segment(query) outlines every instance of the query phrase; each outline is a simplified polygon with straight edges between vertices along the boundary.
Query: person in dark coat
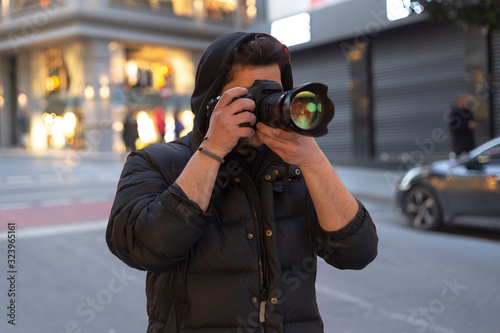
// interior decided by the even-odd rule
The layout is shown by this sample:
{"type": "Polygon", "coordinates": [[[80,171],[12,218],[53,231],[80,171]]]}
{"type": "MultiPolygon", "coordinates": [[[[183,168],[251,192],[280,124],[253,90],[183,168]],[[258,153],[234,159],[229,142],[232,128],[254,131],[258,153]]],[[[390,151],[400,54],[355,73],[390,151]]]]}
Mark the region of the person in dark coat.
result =
{"type": "Polygon", "coordinates": [[[139,137],[138,132],[138,125],[136,120],[134,117],[133,112],[128,112],[124,120],[123,125],[123,132],[122,134],[125,146],[127,151],[136,151],[136,141],[139,137]]]}
{"type": "Polygon", "coordinates": [[[323,324],[316,301],[315,282],[318,255],[334,267],[341,269],[362,269],[376,258],[378,239],[375,226],[365,207],[347,191],[330,163],[318,146],[314,138],[256,123],[255,102],[247,98],[233,99],[244,94],[256,79],[279,81],[285,91],[294,88],[288,49],[268,34],[238,32],[220,37],[208,47],[199,64],[191,104],[195,117],[193,131],[174,142],[154,144],[130,154],[124,166],[106,232],[106,239],[111,252],[131,267],[147,271],[146,283],[147,311],[149,318],[148,333],[199,332],[256,332],[314,333],[323,332],[323,324]],[[207,109],[208,102],[221,95],[213,110],[207,109]],[[250,123],[253,127],[240,127],[244,123],[250,123]]]}
{"type": "Polygon", "coordinates": [[[457,156],[464,154],[476,147],[474,133],[479,127],[478,121],[475,121],[473,113],[469,105],[473,98],[471,95],[466,94],[458,97],[451,109],[447,120],[449,129],[451,134],[452,144],[452,152],[457,156]]]}

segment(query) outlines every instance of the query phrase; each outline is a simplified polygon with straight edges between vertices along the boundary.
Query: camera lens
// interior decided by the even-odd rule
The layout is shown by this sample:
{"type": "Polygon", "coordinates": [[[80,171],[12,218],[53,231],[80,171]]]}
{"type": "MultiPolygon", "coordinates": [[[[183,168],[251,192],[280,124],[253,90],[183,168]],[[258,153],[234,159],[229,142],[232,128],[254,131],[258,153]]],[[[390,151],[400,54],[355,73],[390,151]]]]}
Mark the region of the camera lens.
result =
{"type": "MultiPolygon", "coordinates": [[[[327,96],[328,87],[320,83],[308,83],[297,86],[293,90],[284,91],[280,83],[274,81],[262,80],[256,80],[252,86],[248,89],[248,93],[244,96],[234,98],[248,98],[254,100],[256,104],[255,113],[257,117],[257,121],[272,127],[287,130],[291,130],[301,134],[316,137],[324,136],[328,133],[328,124],[333,118],[335,111],[333,103],[327,96]]],[[[244,127],[248,127],[249,123],[239,125],[244,127]]]]}
{"type": "Polygon", "coordinates": [[[307,91],[301,91],[292,99],[290,107],[291,118],[295,125],[304,130],[312,129],[319,125],[322,119],[322,106],[320,100],[314,93],[307,91]]]}

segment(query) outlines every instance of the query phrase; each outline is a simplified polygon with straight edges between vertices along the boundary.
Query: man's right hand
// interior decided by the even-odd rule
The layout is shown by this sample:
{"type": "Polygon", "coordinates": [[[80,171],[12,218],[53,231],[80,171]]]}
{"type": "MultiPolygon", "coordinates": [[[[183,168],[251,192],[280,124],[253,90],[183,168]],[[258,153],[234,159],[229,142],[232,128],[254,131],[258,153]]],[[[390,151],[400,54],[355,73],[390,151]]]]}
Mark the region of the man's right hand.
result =
{"type": "Polygon", "coordinates": [[[222,158],[236,146],[241,138],[252,138],[255,134],[255,130],[251,127],[241,127],[240,124],[246,123],[250,123],[251,126],[255,125],[257,119],[254,113],[255,107],[255,102],[247,98],[234,99],[247,93],[247,88],[235,87],[224,92],[215,107],[211,115],[210,120],[209,128],[206,134],[206,140],[200,146],[209,150],[218,156],[222,158]]]}

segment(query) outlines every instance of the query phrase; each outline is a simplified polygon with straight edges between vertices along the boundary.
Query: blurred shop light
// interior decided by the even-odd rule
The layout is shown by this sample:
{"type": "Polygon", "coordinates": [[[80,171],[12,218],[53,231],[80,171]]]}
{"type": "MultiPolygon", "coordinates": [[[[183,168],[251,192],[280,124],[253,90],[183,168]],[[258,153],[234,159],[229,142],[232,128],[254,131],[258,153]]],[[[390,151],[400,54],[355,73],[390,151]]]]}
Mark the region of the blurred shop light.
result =
{"type": "Polygon", "coordinates": [[[27,98],[26,94],[22,93],[21,92],[18,96],[18,100],[19,106],[23,108],[26,107],[27,103],[27,98]]]}
{"type": "Polygon", "coordinates": [[[74,135],[75,130],[77,121],[75,114],[72,112],[66,112],[63,118],[64,127],[63,125],[64,131],[64,135],[68,136],[69,137],[73,137],[74,135]]]}
{"type": "Polygon", "coordinates": [[[186,134],[192,130],[194,123],[194,115],[192,111],[190,110],[185,110],[182,112],[181,121],[184,127],[184,129],[180,134],[180,136],[182,136],[186,134]]]}
{"type": "Polygon", "coordinates": [[[160,10],[160,5],[159,0],[149,0],[149,3],[151,7],[154,11],[156,11],[160,10]]]}
{"type": "Polygon", "coordinates": [[[62,117],[56,116],[58,117],[55,117],[51,131],[53,143],[54,148],[59,149],[63,148],[65,145],[66,139],[64,135],[64,122],[62,117]]]}
{"type": "Polygon", "coordinates": [[[193,7],[197,14],[201,14],[204,10],[204,5],[203,0],[194,0],[193,3],[193,7]]]}
{"type": "Polygon", "coordinates": [[[48,144],[47,140],[47,136],[48,132],[43,119],[36,119],[33,124],[33,125],[31,133],[31,145],[32,149],[37,150],[43,150],[47,149],[48,144]]]}
{"type": "Polygon", "coordinates": [[[0,1],[0,7],[2,15],[4,13],[10,12],[9,11],[9,6],[10,8],[9,4],[10,5],[8,0],[6,1],[0,1]]]}
{"type": "Polygon", "coordinates": [[[125,70],[127,74],[128,80],[130,85],[133,86],[136,84],[137,84],[138,78],[138,66],[136,62],[134,61],[129,61],[126,63],[126,67],[125,70]]]}
{"type": "Polygon", "coordinates": [[[0,107],[3,107],[4,105],[4,100],[3,96],[0,96],[0,107]]]}
{"type": "Polygon", "coordinates": [[[162,89],[165,84],[165,77],[169,75],[171,71],[171,69],[168,65],[164,64],[153,63],[149,67],[153,75],[153,85],[158,89],[162,89]]]}
{"type": "Polygon", "coordinates": [[[160,65],[160,70],[159,70],[161,75],[165,76],[166,75],[170,72],[170,68],[166,65],[162,65],[161,67],[160,65]]]}
{"type": "Polygon", "coordinates": [[[366,54],[368,47],[367,43],[359,42],[352,46],[348,52],[348,60],[351,62],[355,62],[361,60],[364,55],[366,54]]]}
{"type": "Polygon", "coordinates": [[[109,78],[105,75],[104,74],[100,76],[99,81],[99,82],[101,86],[105,86],[109,85],[109,78]]]}
{"type": "Polygon", "coordinates": [[[84,92],[84,96],[86,100],[92,100],[94,97],[94,88],[91,86],[89,85],[85,87],[84,92]]]}
{"type": "Polygon", "coordinates": [[[416,14],[420,14],[424,11],[424,7],[417,1],[418,2],[412,2],[411,7],[416,14]]]}
{"type": "Polygon", "coordinates": [[[101,86],[99,90],[99,95],[102,100],[106,100],[109,99],[110,95],[110,89],[108,85],[109,85],[109,79],[107,75],[104,74],[99,77],[99,82],[101,86]]]}
{"type": "Polygon", "coordinates": [[[50,92],[55,91],[57,91],[60,85],[60,79],[56,76],[52,76],[47,78],[46,79],[45,83],[46,87],[46,90],[50,92]]]}
{"type": "Polygon", "coordinates": [[[106,100],[109,99],[110,95],[110,88],[106,85],[104,85],[100,87],[99,91],[99,95],[102,100],[106,100]]]}
{"type": "Polygon", "coordinates": [[[309,42],[311,40],[310,19],[310,13],[303,13],[274,21],[271,25],[271,34],[287,46],[291,46],[309,42]]]}
{"type": "Polygon", "coordinates": [[[140,139],[144,146],[151,143],[156,142],[157,137],[153,120],[149,117],[147,113],[141,110],[137,115],[137,119],[139,139],[140,139]]]}
{"type": "Polygon", "coordinates": [[[175,120],[172,114],[167,114],[167,115],[165,118],[166,128],[165,135],[164,140],[165,138],[165,142],[169,142],[174,140],[176,139],[175,128],[175,120]]]}
{"type": "Polygon", "coordinates": [[[124,128],[124,124],[123,123],[119,121],[114,121],[112,125],[112,129],[117,132],[122,132],[124,128]]]}
{"type": "Polygon", "coordinates": [[[48,130],[50,131],[54,123],[55,114],[51,114],[45,113],[42,115],[43,123],[48,130]]]}
{"type": "Polygon", "coordinates": [[[237,5],[235,0],[205,0],[206,6],[210,8],[223,9],[221,10],[229,11],[233,11],[235,10],[237,5]]]}
{"type": "Polygon", "coordinates": [[[246,12],[248,17],[251,19],[255,18],[256,14],[257,14],[256,1],[254,0],[247,0],[246,3],[247,8],[246,12]]]}

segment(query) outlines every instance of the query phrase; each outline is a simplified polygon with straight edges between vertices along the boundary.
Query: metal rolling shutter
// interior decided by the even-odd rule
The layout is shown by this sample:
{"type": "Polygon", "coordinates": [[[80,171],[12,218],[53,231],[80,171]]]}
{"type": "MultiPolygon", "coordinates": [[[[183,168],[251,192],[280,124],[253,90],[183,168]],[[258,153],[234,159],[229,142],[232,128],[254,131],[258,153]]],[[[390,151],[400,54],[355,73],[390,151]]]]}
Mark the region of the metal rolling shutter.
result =
{"type": "Polygon", "coordinates": [[[500,31],[496,31],[491,33],[491,48],[490,52],[491,56],[490,60],[491,64],[492,78],[489,90],[491,94],[493,122],[493,136],[500,136],[500,31]]]}
{"type": "Polygon", "coordinates": [[[449,132],[443,118],[455,98],[465,91],[464,39],[463,32],[454,26],[441,24],[430,24],[426,22],[383,32],[373,40],[372,51],[374,129],[375,151],[376,157],[383,159],[398,160],[405,154],[414,160],[413,163],[422,162],[423,159],[441,157],[448,154],[450,147],[449,141],[438,143],[432,140],[433,130],[440,129],[449,132]],[[418,143],[426,142],[425,150],[418,143]]]}
{"type": "Polygon", "coordinates": [[[351,159],[352,151],[352,133],[350,99],[350,93],[347,88],[347,84],[349,80],[349,69],[348,64],[340,48],[337,44],[331,44],[325,46],[317,47],[301,51],[293,52],[291,55],[295,85],[310,82],[319,82],[327,85],[329,89],[328,94],[335,106],[335,115],[332,121],[329,125],[329,131],[328,135],[316,139],[319,145],[325,154],[331,161],[351,159]]]}

